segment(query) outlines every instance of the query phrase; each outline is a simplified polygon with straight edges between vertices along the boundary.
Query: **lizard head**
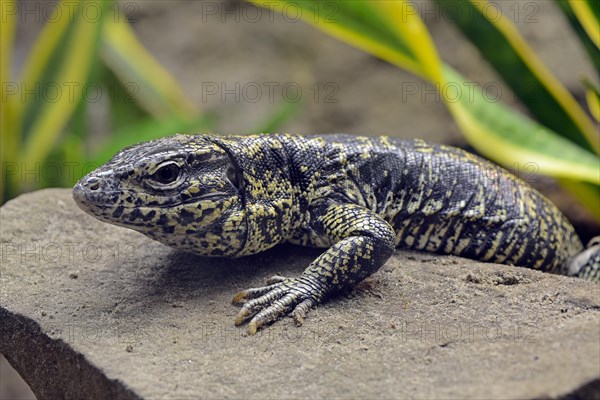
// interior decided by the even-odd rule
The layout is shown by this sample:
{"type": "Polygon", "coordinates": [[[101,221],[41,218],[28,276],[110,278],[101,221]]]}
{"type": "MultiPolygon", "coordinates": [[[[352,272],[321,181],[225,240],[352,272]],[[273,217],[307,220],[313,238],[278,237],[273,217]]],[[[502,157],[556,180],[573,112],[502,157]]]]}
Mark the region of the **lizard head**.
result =
{"type": "Polygon", "coordinates": [[[84,177],[73,187],[73,199],[82,210],[102,221],[133,229],[170,246],[208,256],[234,255],[244,245],[246,230],[245,216],[240,188],[240,173],[233,160],[226,151],[207,136],[176,135],[125,148],[116,154],[110,161],[84,177]]]}

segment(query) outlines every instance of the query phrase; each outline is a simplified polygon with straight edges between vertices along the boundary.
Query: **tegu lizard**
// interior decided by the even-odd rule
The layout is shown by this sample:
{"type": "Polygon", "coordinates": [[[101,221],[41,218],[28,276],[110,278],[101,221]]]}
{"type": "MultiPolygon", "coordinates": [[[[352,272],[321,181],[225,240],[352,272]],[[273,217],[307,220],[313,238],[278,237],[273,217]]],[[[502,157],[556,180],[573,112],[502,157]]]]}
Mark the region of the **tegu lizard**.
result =
{"type": "Polygon", "coordinates": [[[80,180],[73,189],[73,197],[80,208],[102,221],[133,229],[174,248],[210,257],[239,257],[260,252],[284,242],[327,249],[296,278],[272,277],[265,286],[241,291],[232,301],[242,306],[235,322],[239,325],[249,320],[248,330],[252,334],[265,325],[289,313],[300,325],[308,311],[329,296],[373,274],[388,260],[396,247],[464,257],[489,262],[508,264],[600,281],[600,243],[585,251],[571,224],[551,202],[524,182],[500,167],[457,148],[414,140],[344,135],[309,136],[274,134],[244,136],[176,135],[131,146],[120,151],[107,163],[80,180]]]}

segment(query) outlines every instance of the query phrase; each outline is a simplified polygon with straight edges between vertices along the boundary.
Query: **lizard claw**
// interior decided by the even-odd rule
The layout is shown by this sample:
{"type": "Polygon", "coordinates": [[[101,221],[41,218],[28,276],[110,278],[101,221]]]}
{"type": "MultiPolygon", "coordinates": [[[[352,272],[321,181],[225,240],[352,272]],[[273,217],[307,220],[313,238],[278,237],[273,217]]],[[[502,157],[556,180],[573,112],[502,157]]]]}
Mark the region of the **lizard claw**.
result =
{"type": "Polygon", "coordinates": [[[257,288],[253,288],[245,290],[239,292],[234,296],[232,300],[232,304],[241,306],[247,303],[249,300],[258,298],[278,287],[280,282],[273,283],[272,279],[276,277],[271,277],[267,282],[267,286],[257,288]]]}
{"type": "Polygon", "coordinates": [[[262,327],[291,313],[297,325],[301,326],[309,310],[318,303],[322,297],[323,291],[318,283],[301,278],[292,279],[276,276],[268,280],[269,285],[262,287],[245,290],[234,296],[233,303],[242,307],[236,317],[235,323],[238,327],[249,319],[248,332],[252,336],[262,327]]]}

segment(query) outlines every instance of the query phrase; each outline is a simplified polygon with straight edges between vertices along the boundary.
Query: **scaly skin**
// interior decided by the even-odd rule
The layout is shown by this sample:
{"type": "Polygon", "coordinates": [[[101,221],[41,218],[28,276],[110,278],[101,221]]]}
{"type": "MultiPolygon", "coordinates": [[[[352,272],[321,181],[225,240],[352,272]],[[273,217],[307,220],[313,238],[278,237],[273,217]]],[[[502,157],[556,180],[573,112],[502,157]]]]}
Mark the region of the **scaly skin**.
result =
{"type": "Polygon", "coordinates": [[[575,263],[572,259],[584,249],[572,226],[555,206],[533,189],[503,169],[459,149],[417,140],[401,140],[384,137],[264,135],[246,136],[177,135],[125,148],[106,164],[82,179],[74,188],[73,195],[79,207],[100,220],[137,230],[156,240],[176,248],[205,256],[239,257],[260,252],[283,242],[327,248],[298,278],[272,277],[267,286],[239,292],[233,302],[242,305],[236,325],[250,320],[248,329],[252,334],[265,325],[290,313],[300,325],[307,312],[325,298],[377,271],[388,259],[396,247],[460,256],[478,260],[522,266],[555,273],[581,276],[594,281],[600,280],[599,247],[575,263]]]}

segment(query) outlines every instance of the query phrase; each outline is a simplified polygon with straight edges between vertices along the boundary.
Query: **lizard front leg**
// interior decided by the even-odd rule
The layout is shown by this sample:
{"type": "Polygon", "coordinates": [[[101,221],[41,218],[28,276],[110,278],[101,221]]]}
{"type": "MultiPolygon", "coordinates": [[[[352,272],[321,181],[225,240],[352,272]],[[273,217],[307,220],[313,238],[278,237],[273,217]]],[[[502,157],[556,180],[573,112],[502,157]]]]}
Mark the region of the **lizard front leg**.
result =
{"type": "Polygon", "coordinates": [[[237,326],[250,319],[247,331],[252,334],[265,325],[291,313],[297,324],[301,325],[308,311],[328,296],[365,278],[380,268],[389,258],[393,252],[395,236],[393,228],[385,221],[368,209],[352,204],[342,204],[330,201],[322,201],[311,207],[310,228],[334,244],[311,263],[305,271],[298,278],[286,278],[277,276],[270,279],[267,286],[242,291],[234,297],[233,304],[243,305],[235,320],[237,326]]]}

